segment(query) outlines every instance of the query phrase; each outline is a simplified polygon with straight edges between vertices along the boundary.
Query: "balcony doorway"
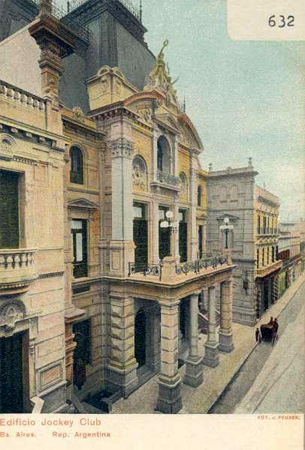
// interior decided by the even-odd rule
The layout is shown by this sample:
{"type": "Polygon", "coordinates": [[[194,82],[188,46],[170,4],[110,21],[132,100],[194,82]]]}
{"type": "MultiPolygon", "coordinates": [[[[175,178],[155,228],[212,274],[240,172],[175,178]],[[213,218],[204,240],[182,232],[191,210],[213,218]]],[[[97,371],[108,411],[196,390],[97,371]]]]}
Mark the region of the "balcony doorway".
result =
{"type": "Polygon", "coordinates": [[[3,171],[1,169],[0,174],[0,248],[2,249],[19,248],[19,175],[13,172],[3,171]]]}

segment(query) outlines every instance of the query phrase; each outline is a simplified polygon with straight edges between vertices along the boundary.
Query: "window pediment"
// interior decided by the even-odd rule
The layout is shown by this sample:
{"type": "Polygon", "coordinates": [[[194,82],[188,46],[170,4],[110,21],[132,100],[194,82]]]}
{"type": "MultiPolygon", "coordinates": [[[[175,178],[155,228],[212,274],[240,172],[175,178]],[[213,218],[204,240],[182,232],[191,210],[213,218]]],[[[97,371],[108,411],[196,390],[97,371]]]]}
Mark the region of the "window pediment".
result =
{"type": "Polygon", "coordinates": [[[235,222],[241,218],[239,217],[234,215],[228,214],[223,214],[217,217],[217,221],[221,222],[224,221],[225,218],[229,218],[230,222],[235,222]]]}
{"type": "Polygon", "coordinates": [[[98,209],[98,205],[86,199],[77,199],[68,202],[68,207],[71,208],[75,208],[88,209],[92,210],[93,209],[98,209]]]}

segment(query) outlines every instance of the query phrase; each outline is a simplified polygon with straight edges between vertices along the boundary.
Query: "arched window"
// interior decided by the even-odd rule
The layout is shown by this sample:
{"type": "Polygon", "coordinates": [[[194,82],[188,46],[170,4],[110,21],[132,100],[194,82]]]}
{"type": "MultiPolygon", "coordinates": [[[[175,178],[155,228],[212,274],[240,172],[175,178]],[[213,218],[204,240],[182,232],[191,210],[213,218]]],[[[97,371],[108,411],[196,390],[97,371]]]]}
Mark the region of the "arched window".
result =
{"type": "Polygon", "coordinates": [[[202,206],[202,187],[200,184],[197,189],[197,206],[202,206]]]}
{"type": "Polygon", "coordinates": [[[161,172],[171,173],[170,172],[170,150],[169,145],[167,140],[164,136],[160,136],[157,143],[157,169],[161,172]]]}
{"type": "Polygon", "coordinates": [[[70,172],[70,179],[71,183],[82,184],[83,184],[83,155],[81,150],[77,147],[73,146],[70,150],[71,167],[70,172]]]}

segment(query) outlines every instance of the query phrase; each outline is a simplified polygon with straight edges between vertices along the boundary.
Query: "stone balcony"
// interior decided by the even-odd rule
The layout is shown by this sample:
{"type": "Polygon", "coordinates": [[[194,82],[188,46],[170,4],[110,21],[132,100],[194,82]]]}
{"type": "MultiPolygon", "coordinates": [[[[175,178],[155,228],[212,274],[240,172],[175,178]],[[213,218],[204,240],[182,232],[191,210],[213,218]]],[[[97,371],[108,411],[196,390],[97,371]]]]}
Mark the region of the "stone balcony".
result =
{"type": "Polygon", "coordinates": [[[5,295],[11,290],[20,292],[24,292],[37,277],[35,261],[35,256],[36,250],[32,249],[0,249],[0,295],[5,295]]]}
{"type": "Polygon", "coordinates": [[[256,277],[262,278],[276,271],[281,268],[282,264],[283,264],[281,260],[277,261],[275,261],[275,262],[267,266],[256,269],[256,277]]]}
{"type": "Polygon", "coordinates": [[[156,180],[157,181],[153,181],[151,184],[152,187],[157,186],[155,187],[163,188],[176,191],[179,192],[181,189],[181,179],[169,173],[158,170],[157,169],[156,180]]]}

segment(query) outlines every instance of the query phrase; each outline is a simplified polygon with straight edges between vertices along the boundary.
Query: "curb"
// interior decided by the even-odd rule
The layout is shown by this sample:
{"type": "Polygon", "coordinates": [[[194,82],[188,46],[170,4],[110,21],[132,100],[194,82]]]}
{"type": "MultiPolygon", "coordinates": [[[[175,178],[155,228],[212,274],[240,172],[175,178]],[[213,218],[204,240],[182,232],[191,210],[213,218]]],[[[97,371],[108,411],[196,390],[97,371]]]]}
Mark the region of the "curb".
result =
{"type": "MultiPolygon", "coordinates": [[[[209,412],[219,400],[222,396],[228,387],[238,374],[244,365],[250,357],[254,351],[258,344],[259,343],[255,343],[254,345],[243,361],[242,361],[240,365],[235,371],[230,379],[211,406],[206,410],[202,413],[205,414],[209,414],[209,412]]],[[[291,296],[289,300],[278,315],[278,317],[280,317],[282,313],[287,307],[298,291],[303,285],[305,282],[305,278],[302,282],[291,296]]]]}

